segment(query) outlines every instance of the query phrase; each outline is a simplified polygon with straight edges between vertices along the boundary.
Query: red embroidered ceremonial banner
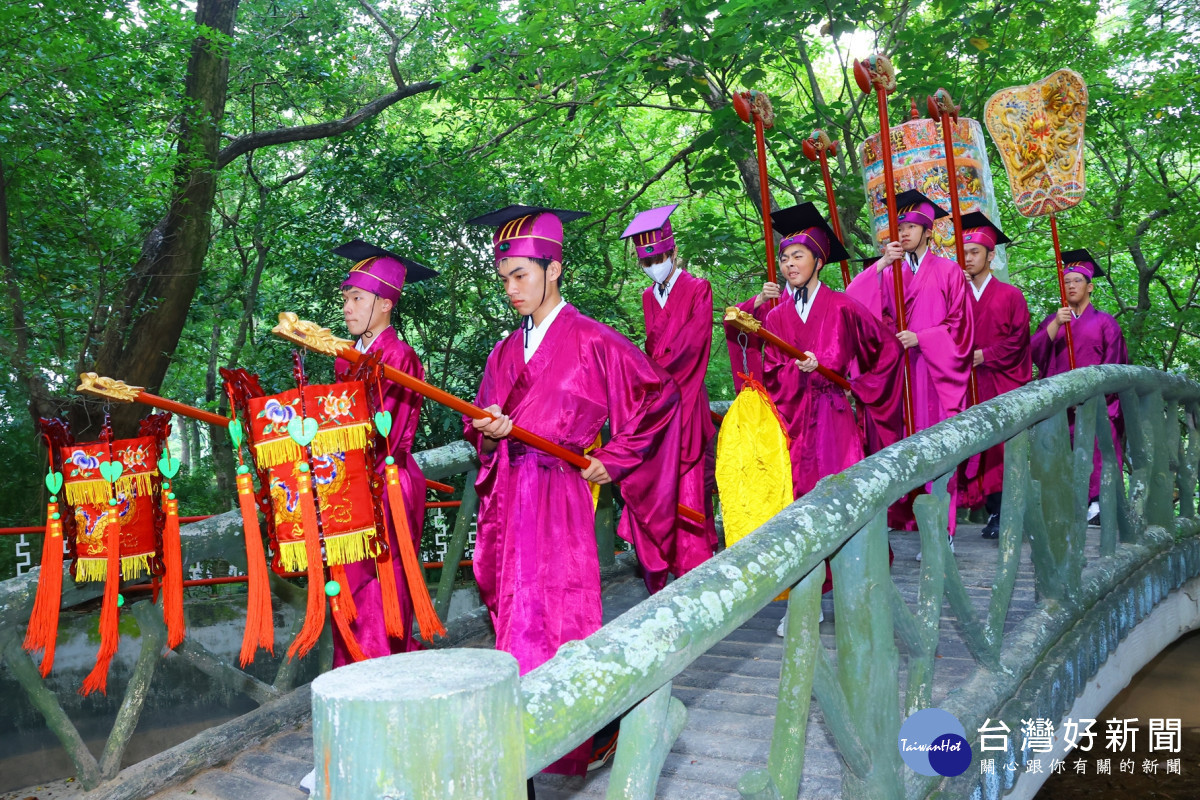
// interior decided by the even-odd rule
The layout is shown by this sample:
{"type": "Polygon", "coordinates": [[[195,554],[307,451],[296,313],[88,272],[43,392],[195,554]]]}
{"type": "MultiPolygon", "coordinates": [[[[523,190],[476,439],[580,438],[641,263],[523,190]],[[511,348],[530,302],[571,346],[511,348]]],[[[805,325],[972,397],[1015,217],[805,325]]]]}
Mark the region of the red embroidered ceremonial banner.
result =
{"type": "Polygon", "coordinates": [[[120,551],[122,579],[127,580],[150,573],[150,558],[156,553],[156,538],[153,490],[157,477],[158,446],[155,439],[148,436],[111,442],[112,461],[121,465],[121,473],[115,484],[110,484],[101,473],[101,463],[110,461],[110,445],[103,442],[71,445],[61,449],[64,469],[63,487],[67,502],[73,507],[76,524],[77,557],[76,582],[105,581],[107,553],[105,532],[110,520],[107,514],[110,497],[116,496],[119,523],[121,528],[120,551]]]}
{"type": "Polygon", "coordinates": [[[276,533],[283,569],[300,572],[308,567],[303,535],[318,533],[303,531],[297,486],[297,466],[305,460],[301,447],[289,436],[288,427],[295,419],[297,427],[315,419],[316,431],[311,442],[312,459],[310,464],[319,502],[317,509],[324,539],[326,560],[329,566],[350,563],[368,558],[369,544],[376,531],[370,477],[364,452],[371,429],[364,387],[360,381],[326,385],[314,385],[268,397],[251,398],[248,402],[250,441],[259,466],[268,470],[276,533]]]}

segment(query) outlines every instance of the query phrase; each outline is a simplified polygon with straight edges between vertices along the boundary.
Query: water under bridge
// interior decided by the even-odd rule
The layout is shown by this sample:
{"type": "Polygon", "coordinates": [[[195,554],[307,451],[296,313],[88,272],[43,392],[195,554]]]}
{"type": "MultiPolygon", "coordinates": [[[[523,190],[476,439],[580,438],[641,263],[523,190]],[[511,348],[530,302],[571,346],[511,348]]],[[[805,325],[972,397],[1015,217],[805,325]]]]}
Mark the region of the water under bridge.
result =
{"type": "MultiPolygon", "coordinates": [[[[295,689],[296,665],[284,662],[270,681],[250,676],[198,644],[186,642],[171,656],[260,704],[254,710],[122,771],[122,757],[162,650],[162,630],[149,602],[133,603],[141,650],[102,755],[95,758],[18,643],[33,595],[30,576],[0,583],[0,648],[6,666],[65,746],[91,798],[300,798],[295,782],[316,763],[319,797],[524,798],[526,777],[534,774],[539,798],[962,798],[1031,797],[1047,775],[1022,769],[1031,758],[1064,757],[1061,735],[1052,754],[1035,753],[1022,739],[1021,720],[1094,718],[1139,669],[1178,637],[1199,625],[1200,525],[1196,508],[1200,384],[1141,367],[1102,366],[1077,370],[988,401],[830,477],[747,538],[649,599],[626,559],[605,560],[605,627],[520,679],[488,645],[487,617],[475,611],[454,621],[448,649],[356,665],[295,689]],[[983,540],[966,526],[952,555],[946,542],[948,476],[969,456],[1006,441],[1005,495],[998,541],[983,540]],[[945,709],[960,719],[975,757],[959,777],[923,776],[903,765],[896,745],[901,721],[929,706],[945,709]],[[580,779],[537,774],[608,721],[625,713],[613,766],[580,779]],[[920,532],[887,532],[885,517],[888,504],[927,483],[934,489],[914,502],[920,532]],[[1104,402],[1119,394],[1126,423],[1125,473],[1118,469],[1104,402]],[[1100,525],[1086,525],[1087,487],[1096,445],[1104,458],[1100,525]],[[990,719],[1010,725],[1005,752],[981,753],[979,729],[990,719]],[[836,591],[820,596],[826,557],[831,558],[836,591]],[[979,768],[984,755],[1013,770],[979,768]],[[786,614],[786,638],[774,630],[786,614]],[[791,586],[787,603],[774,599],[791,586]]],[[[185,559],[238,558],[240,525],[235,513],[185,528],[185,559]]],[[[459,444],[420,454],[427,474],[436,480],[474,470],[469,447],[459,444]]],[[[451,565],[460,559],[476,501],[466,490],[445,558],[451,565]]],[[[612,508],[603,503],[596,522],[601,553],[612,553],[612,508]]],[[[280,605],[303,603],[302,592],[280,580],[272,584],[280,605]]],[[[454,571],[446,569],[436,597],[440,612],[448,607],[454,571]]],[[[90,599],[85,591],[69,589],[64,606],[90,599]]]]}

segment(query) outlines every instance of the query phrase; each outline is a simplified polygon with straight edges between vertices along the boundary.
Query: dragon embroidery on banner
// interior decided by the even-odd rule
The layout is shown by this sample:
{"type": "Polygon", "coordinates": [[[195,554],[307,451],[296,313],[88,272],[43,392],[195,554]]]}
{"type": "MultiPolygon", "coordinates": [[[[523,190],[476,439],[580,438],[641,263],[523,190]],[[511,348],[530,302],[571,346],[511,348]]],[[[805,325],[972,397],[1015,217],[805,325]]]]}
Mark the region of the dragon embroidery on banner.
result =
{"type": "Polygon", "coordinates": [[[1072,70],[1062,69],[1035,83],[1007,88],[996,93],[988,101],[985,108],[985,123],[995,142],[1005,164],[1014,200],[1023,216],[1039,216],[1069,209],[1081,201],[1085,191],[1085,180],[1083,155],[1084,125],[1088,100],[1087,88],[1081,76],[1072,70]]]}

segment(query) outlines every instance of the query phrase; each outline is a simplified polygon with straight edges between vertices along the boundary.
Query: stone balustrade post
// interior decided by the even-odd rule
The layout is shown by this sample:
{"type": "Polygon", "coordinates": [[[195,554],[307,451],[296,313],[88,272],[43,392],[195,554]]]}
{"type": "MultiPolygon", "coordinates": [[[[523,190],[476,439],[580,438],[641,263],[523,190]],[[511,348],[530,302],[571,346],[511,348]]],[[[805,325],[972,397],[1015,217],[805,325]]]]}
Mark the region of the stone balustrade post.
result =
{"type": "Polygon", "coordinates": [[[396,655],[348,665],[317,677],[312,686],[313,724],[316,777],[315,797],[319,800],[356,800],[363,798],[419,800],[479,800],[523,800],[526,796],[526,762],[517,660],[500,651],[453,649],[396,655]]]}

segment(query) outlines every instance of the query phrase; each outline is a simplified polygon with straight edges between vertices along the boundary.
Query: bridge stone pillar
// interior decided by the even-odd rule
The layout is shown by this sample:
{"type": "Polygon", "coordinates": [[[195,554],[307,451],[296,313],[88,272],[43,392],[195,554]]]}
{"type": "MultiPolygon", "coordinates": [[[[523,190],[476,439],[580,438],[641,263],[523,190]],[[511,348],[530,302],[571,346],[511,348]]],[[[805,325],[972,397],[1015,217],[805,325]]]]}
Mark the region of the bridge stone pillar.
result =
{"type": "Polygon", "coordinates": [[[467,799],[522,800],[526,797],[525,752],[517,661],[510,655],[499,651],[455,649],[396,655],[345,666],[318,677],[312,685],[316,796],[320,800],[357,800],[364,798],[427,800],[467,799]]]}

